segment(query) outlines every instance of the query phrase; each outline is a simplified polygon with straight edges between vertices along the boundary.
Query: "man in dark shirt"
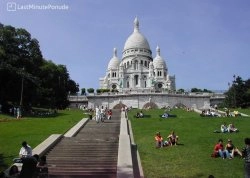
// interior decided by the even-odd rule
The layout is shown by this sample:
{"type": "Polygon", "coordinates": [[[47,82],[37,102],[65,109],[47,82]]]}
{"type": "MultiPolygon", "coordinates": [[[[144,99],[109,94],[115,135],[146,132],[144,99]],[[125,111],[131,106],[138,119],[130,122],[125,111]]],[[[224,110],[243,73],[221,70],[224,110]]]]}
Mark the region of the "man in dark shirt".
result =
{"type": "Polygon", "coordinates": [[[32,178],[34,175],[36,171],[36,167],[38,160],[38,155],[34,155],[34,156],[23,158],[22,159],[22,164],[23,162],[22,168],[20,174],[20,178],[32,178]]]}
{"type": "Polygon", "coordinates": [[[247,145],[243,148],[242,153],[242,155],[245,160],[245,166],[244,164],[245,174],[245,178],[250,178],[250,138],[245,138],[245,145],[247,145]]]}

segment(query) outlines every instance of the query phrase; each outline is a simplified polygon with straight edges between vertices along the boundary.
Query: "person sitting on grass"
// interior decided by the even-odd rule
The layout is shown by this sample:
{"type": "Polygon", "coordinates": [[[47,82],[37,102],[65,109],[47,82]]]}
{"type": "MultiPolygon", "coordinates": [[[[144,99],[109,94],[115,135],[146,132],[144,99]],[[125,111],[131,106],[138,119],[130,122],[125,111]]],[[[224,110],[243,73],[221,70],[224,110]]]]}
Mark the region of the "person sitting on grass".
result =
{"type": "Polygon", "coordinates": [[[235,155],[240,155],[242,158],[242,154],[238,149],[238,148],[233,145],[232,140],[228,139],[228,143],[226,145],[225,149],[227,158],[231,159],[234,158],[235,155]]]}
{"type": "Polygon", "coordinates": [[[178,140],[178,136],[176,135],[174,131],[172,131],[168,137],[167,136],[169,143],[170,146],[175,145],[177,145],[178,140]]]}
{"type": "Polygon", "coordinates": [[[215,145],[213,154],[211,155],[214,157],[222,157],[220,158],[225,159],[226,153],[226,151],[224,149],[223,140],[221,139],[219,139],[217,144],[215,145]]]}
{"type": "Polygon", "coordinates": [[[239,111],[236,110],[232,113],[234,113],[234,117],[242,116],[241,115],[239,112],[239,111]]]}
{"type": "Polygon", "coordinates": [[[143,118],[144,116],[143,112],[141,111],[136,113],[136,118],[143,118]]]}
{"type": "Polygon", "coordinates": [[[15,163],[20,163],[22,162],[22,158],[31,157],[32,155],[32,150],[31,145],[30,147],[26,141],[23,141],[22,144],[22,146],[19,152],[19,158],[14,158],[13,161],[15,163]]]}
{"type": "Polygon", "coordinates": [[[142,113],[142,109],[139,114],[140,118],[143,118],[144,116],[143,111],[142,113]]]}
{"type": "Polygon", "coordinates": [[[157,148],[163,147],[163,138],[160,133],[161,132],[157,132],[155,137],[156,147],[157,148]]]}
{"type": "Polygon", "coordinates": [[[227,128],[226,123],[223,123],[221,126],[221,132],[224,133],[228,132],[228,126],[227,128]]]}
{"type": "Polygon", "coordinates": [[[232,123],[228,125],[228,132],[238,132],[238,130],[234,125],[233,123],[232,123]]]}

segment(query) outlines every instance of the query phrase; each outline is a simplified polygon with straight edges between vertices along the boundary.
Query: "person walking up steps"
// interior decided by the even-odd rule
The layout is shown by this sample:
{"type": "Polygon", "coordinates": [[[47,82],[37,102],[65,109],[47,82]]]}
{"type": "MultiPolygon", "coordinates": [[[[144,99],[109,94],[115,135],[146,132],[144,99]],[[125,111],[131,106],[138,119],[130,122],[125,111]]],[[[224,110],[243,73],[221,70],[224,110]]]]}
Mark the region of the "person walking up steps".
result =
{"type": "Polygon", "coordinates": [[[100,115],[101,118],[101,122],[104,122],[105,116],[105,110],[103,106],[102,105],[100,112],[101,117],[100,115]]]}
{"type": "Polygon", "coordinates": [[[95,115],[96,119],[96,122],[99,123],[100,122],[100,118],[101,112],[98,106],[96,106],[95,113],[96,117],[95,115]]]}
{"type": "Polygon", "coordinates": [[[112,110],[110,108],[107,113],[108,115],[108,120],[111,120],[112,114],[112,110]]]}

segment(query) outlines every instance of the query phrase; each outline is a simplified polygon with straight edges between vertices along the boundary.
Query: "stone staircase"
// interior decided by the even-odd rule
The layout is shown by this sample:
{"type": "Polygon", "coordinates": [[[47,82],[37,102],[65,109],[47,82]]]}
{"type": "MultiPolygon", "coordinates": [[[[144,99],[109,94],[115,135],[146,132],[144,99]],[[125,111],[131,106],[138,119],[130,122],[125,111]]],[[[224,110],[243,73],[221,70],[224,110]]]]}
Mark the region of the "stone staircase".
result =
{"type": "Polygon", "coordinates": [[[89,178],[117,178],[117,169],[118,149],[120,129],[120,123],[121,115],[120,110],[113,110],[112,120],[105,120],[104,124],[103,122],[97,124],[94,120],[89,120],[87,124],[81,129],[75,137],[63,137],[59,143],[47,154],[47,161],[49,169],[49,178],[55,178],[59,177],[62,178],[68,178],[72,177],[76,178],[80,177],[89,178]]]}

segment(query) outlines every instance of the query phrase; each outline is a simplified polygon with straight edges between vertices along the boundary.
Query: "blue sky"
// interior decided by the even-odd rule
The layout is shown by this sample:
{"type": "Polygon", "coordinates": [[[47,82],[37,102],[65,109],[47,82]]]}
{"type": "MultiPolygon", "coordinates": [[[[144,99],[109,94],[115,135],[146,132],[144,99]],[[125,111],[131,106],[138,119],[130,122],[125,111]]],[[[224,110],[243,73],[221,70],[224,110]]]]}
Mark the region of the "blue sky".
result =
{"type": "Polygon", "coordinates": [[[140,31],[147,39],[150,45],[154,58],[157,44],[161,50],[161,55],[165,60],[170,74],[176,76],[176,85],[177,89],[182,88],[189,91],[193,87],[212,90],[224,90],[228,89],[228,82],[232,82],[234,74],[241,77],[245,80],[250,78],[250,0],[159,0],[155,1],[149,0],[73,0],[0,0],[0,22],[6,25],[11,25],[18,28],[24,28],[31,33],[32,37],[38,39],[44,58],[58,64],[66,65],[71,78],[79,84],[81,88],[99,88],[99,78],[104,77],[109,61],[113,55],[113,48],[116,47],[118,51],[118,57],[121,59],[123,48],[126,40],[133,31],[133,21],[137,15],[140,23],[140,31]],[[66,10],[56,10],[20,9],[25,5],[34,5],[43,6],[56,5],[60,6],[64,5],[69,8],[66,10]],[[6,7],[10,1],[16,4],[16,11],[12,11],[6,7]]]}

